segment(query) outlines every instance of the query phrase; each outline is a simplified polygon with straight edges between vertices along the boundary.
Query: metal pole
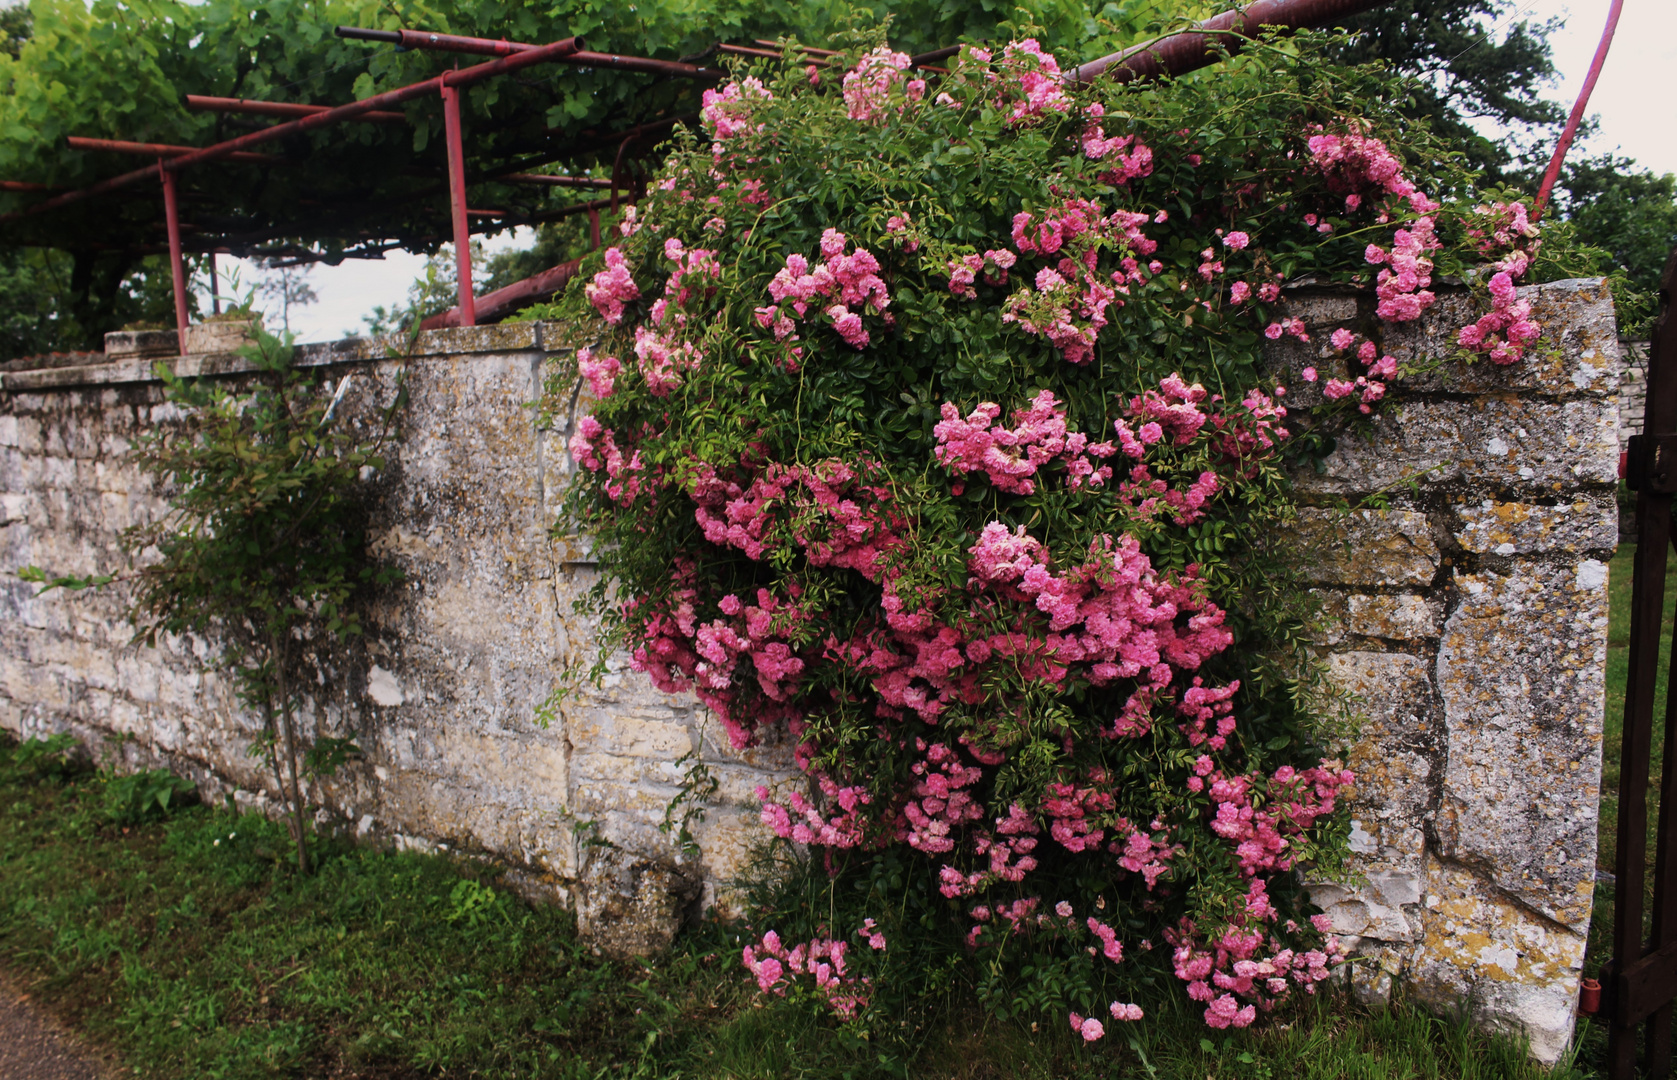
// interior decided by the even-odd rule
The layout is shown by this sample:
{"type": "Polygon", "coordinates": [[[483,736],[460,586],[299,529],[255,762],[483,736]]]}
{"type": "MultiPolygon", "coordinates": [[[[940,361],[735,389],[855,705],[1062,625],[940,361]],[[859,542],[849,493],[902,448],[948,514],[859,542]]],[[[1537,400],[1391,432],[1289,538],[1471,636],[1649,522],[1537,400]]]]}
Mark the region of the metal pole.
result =
{"type": "MultiPolygon", "coordinates": [[[[328,111],[331,107],[325,106],[196,95],[189,94],[184,97],[185,105],[192,110],[275,116],[285,118],[299,118],[328,111]]],[[[404,113],[375,111],[353,118],[358,121],[406,124],[408,120],[404,113]]]]}
{"type": "Polygon", "coordinates": [[[168,237],[170,262],[177,329],[177,344],[181,355],[186,355],[186,330],[189,324],[185,279],[179,223],[177,193],[177,178],[162,168],[161,159],[158,163],[158,170],[161,175],[168,237]]]}
{"type": "Polygon", "coordinates": [[[466,187],[458,89],[444,83],[441,90],[444,107],[445,135],[447,148],[451,209],[458,282],[458,326],[475,326],[475,313],[470,246],[470,235],[466,202],[466,187]]]}
{"type": "Polygon", "coordinates": [[[1612,0],[1606,24],[1586,78],[1541,183],[1534,204],[1535,213],[1541,215],[1547,203],[1569,148],[1586,109],[1590,96],[1602,70],[1622,11],[1623,0],[1612,0]]]}
{"type": "MultiPolygon", "coordinates": [[[[1669,1026],[1668,996],[1649,993],[1647,964],[1661,944],[1657,938],[1653,949],[1646,947],[1643,931],[1646,843],[1655,691],[1668,558],[1672,535],[1673,492],[1677,492],[1677,334],[1673,334],[1672,290],[1677,289],[1677,252],[1672,253],[1661,281],[1661,307],[1650,346],[1643,435],[1633,437],[1627,478],[1636,492],[1637,545],[1634,569],[1618,807],[1612,975],[1612,1005],[1606,1071],[1610,1080],[1632,1080],[1636,1076],[1638,1027],[1651,1014],[1669,1026]]],[[[1656,933],[1677,939],[1673,931],[1669,836],[1662,836],[1659,880],[1668,887],[1656,892],[1656,933]]],[[[1650,1050],[1669,1049],[1669,1042],[1650,1034],[1650,1050]]],[[[1668,807],[1662,805],[1662,818],[1669,827],[1668,807]]],[[[1650,1060],[1651,1073],[1660,1063],[1650,1060]]]]}
{"type": "Polygon", "coordinates": [[[1387,4],[1391,0],[1258,0],[1239,9],[1227,12],[1205,21],[1193,29],[1141,44],[1081,65],[1063,76],[1068,84],[1082,85],[1104,76],[1127,82],[1182,74],[1216,63],[1220,57],[1218,46],[1233,54],[1264,25],[1288,29],[1323,26],[1387,4]]]}

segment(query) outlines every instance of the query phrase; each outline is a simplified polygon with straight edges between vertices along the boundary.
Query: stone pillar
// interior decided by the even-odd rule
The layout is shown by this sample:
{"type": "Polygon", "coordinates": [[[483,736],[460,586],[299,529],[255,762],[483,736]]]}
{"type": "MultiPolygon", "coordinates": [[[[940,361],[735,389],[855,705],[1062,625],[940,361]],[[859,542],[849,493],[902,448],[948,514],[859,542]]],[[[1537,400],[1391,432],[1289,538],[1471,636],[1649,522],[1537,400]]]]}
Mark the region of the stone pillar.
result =
{"type": "MultiPolygon", "coordinates": [[[[1304,565],[1334,623],[1320,642],[1333,683],[1352,694],[1364,724],[1347,757],[1358,774],[1352,840],[1360,883],[1316,886],[1315,896],[1363,957],[1353,982],[1365,996],[1383,997],[1400,974],[1420,998],[1445,1009],[1467,1005],[1482,1022],[1527,1036],[1535,1057],[1552,1063],[1569,1043],[1594,889],[1607,627],[1607,565],[1615,547],[1619,349],[1609,291],[1598,279],[1523,288],[1546,334],[1522,363],[1507,367],[1453,360],[1453,331],[1472,318],[1469,296],[1455,292],[1384,344],[1400,361],[1428,363],[1428,373],[1404,381],[1365,430],[1344,435],[1320,472],[1302,473],[1304,565]]],[[[1295,375],[1306,362],[1335,375],[1326,332],[1367,316],[1368,297],[1318,295],[1296,301],[1317,342],[1276,350],[1300,401],[1320,392],[1295,375]]]]}

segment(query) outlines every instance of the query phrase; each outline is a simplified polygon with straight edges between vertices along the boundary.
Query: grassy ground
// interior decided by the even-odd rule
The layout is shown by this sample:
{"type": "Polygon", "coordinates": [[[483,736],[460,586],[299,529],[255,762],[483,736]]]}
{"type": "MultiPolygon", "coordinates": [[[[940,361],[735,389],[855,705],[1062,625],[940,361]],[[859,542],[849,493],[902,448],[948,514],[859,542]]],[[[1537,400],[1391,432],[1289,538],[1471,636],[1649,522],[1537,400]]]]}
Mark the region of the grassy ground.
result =
{"type": "MultiPolygon", "coordinates": [[[[1543,1077],[1516,1047],[1405,1004],[1375,1016],[1340,998],[1307,1001],[1255,1032],[1213,1033],[1186,1011],[1158,1015],[1132,1028],[1135,1038],[1093,1053],[1075,1043],[1062,1017],[1043,1017],[1040,1026],[986,1019],[960,988],[877,1021],[865,1040],[792,1002],[759,1003],[739,964],[736,931],[720,925],[701,926],[657,964],[608,962],[577,942],[569,916],[555,909],[532,909],[496,886],[491,870],[463,860],[377,851],[322,839],[318,874],[301,879],[288,868],[284,831],[264,819],[193,805],[137,820],[131,793],[87,771],[48,776],[19,765],[15,746],[0,745],[0,962],[35,998],[114,1050],[141,1077],[754,1077],[1155,1077],[1167,1080],[1452,1080],[1543,1077]],[[127,825],[111,816],[112,797],[129,812],[127,825]]],[[[1565,1068],[1555,1078],[1589,1075],[1565,1068]]]]}
{"type": "MultiPolygon", "coordinates": [[[[1617,816],[1624,699],[1627,680],[1631,583],[1635,544],[1621,545],[1610,565],[1610,623],[1606,681],[1606,704],[1598,867],[1611,873],[1617,846],[1617,816]]],[[[1651,854],[1654,835],[1652,824],[1657,821],[1659,764],[1663,752],[1666,700],[1673,634],[1673,610],[1677,603],[1677,559],[1668,568],[1664,600],[1665,619],[1663,623],[1654,707],[1654,791],[1650,794],[1649,821],[1649,849],[1651,854]]]]}

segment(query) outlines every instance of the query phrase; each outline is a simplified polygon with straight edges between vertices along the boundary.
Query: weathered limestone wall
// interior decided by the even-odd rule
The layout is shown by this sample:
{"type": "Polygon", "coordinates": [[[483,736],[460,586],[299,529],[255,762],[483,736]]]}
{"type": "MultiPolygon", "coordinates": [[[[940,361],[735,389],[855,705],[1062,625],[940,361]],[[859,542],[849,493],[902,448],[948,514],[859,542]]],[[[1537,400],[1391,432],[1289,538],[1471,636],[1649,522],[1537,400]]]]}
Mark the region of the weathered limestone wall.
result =
{"type": "MultiPolygon", "coordinates": [[[[401,441],[377,486],[371,546],[405,572],[406,582],[372,603],[365,638],[334,658],[339,684],[314,703],[307,720],[323,734],[355,737],[367,760],[340,773],[320,794],[362,834],[386,835],[398,844],[482,852],[513,863],[524,886],[604,919],[645,892],[695,893],[735,874],[756,818],[750,792],[791,772],[773,747],[735,755],[689,697],[669,698],[618,662],[597,687],[586,684],[561,700],[547,728],[537,718],[571,660],[593,654],[571,604],[592,582],[592,563],[547,532],[570,467],[564,430],[537,427],[545,357],[539,324],[517,324],[423,334],[417,356],[395,361],[366,341],[302,347],[301,361],[355,374],[343,413],[366,416],[393,397],[397,369],[405,366],[411,397],[401,441]],[[659,826],[682,778],[677,759],[697,750],[721,785],[696,831],[705,855],[691,867],[659,826]],[[669,869],[639,865],[648,856],[692,880],[672,883],[669,869]],[[622,846],[631,856],[579,841],[596,838],[622,846]]],[[[117,533],[158,513],[161,498],[122,458],[137,433],[172,417],[146,359],[0,375],[0,673],[0,725],[20,734],[72,730],[99,753],[117,753],[137,767],[160,762],[191,774],[215,798],[224,790],[260,805],[274,787],[246,752],[260,727],[236,706],[226,678],[207,666],[208,645],[192,640],[161,642],[157,649],[131,646],[118,592],[40,595],[10,572],[33,563],[59,573],[91,573],[120,566],[117,533]]],[[[181,370],[241,374],[237,356],[187,358],[181,370]]]]}
{"type": "MultiPolygon", "coordinates": [[[[1353,842],[1365,881],[1319,892],[1339,931],[1356,937],[1373,964],[1358,984],[1380,994],[1399,971],[1435,1001],[1473,1000],[1486,1020],[1523,1027],[1540,1057],[1552,1058],[1568,1039],[1592,886],[1606,623],[1606,562],[1614,543],[1618,355],[1609,297],[1595,282],[1532,289],[1552,349],[1514,369],[1447,367],[1412,384],[1362,438],[1345,437],[1323,473],[1303,476],[1307,560],[1335,625],[1322,641],[1334,679],[1359,696],[1367,721],[1349,756],[1360,777],[1353,842]]],[[[784,746],[734,753],[690,698],[662,696],[621,663],[560,698],[546,728],[536,718],[570,662],[593,654],[570,602],[593,582],[587,553],[547,533],[571,465],[563,450],[571,417],[540,429],[532,404],[541,391],[544,326],[518,325],[424,334],[416,357],[389,360],[364,341],[306,347],[303,362],[355,373],[349,415],[389,400],[402,365],[413,395],[402,442],[377,486],[373,542],[408,578],[372,604],[366,638],[332,658],[338,674],[308,714],[322,734],[354,735],[367,757],[320,791],[325,803],[362,833],[504,858],[527,890],[570,903],[601,938],[667,933],[685,902],[714,902],[756,834],[753,787],[791,774],[784,746]],[[703,854],[689,863],[660,826],[689,753],[704,760],[720,787],[696,833],[703,854]]],[[[256,733],[196,640],[130,647],[118,595],[35,593],[16,579],[0,579],[0,726],[25,734],[71,729],[96,749],[108,735],[131,764],[163,762],[192,774],[206,790],[261,804],[269,783],[245,752],[256,733]]],[[[117,566],[117,531],[157,513],[161,500],[122,459],[136,432],[171,419],[145,360],[0,374],[0,570],[31,564],[80,574],[117,566]]],[[[1394,344],[1406,356],[1445,353],[1449,329],[1466,321],[1465,297],[1446,297],[1433,317],[1394,344]]],[[[1325,332],[1367,300],[1323,295],[1295,299],[1296,311],[1325,332]]],[[[184,365],[241,379],[236,357],[189,358],[184,365]]],[[[1288,343],[1277,364],[1329,368],[1303,345],[1288,343]]],[[[1292,376],[1292,401],[1315,391],[1292,376]]]]}
{"type": "MultiPolygon", "coordinates": [[[[1538,1057],[1553,1061],[1570,1037],[1593,894],[1607,624],[1607,563],[1617,542],[1618,346],[1610,296],[1598,281],[1574,281],[1524,289],[1546,331],[1541,348],[1516,367],[1443,363],[1430,375],[1409,381],[1363,436],[1342,437],[1323,474],[1303,474],[1306,565],[1336,623],[1322,643],[1334,681],[1359,696],[1366,723],[1349,759],[1358,776],[1352,844],[1366,883],[1314,890],[1340,933],[1356,937],[1368,962],[1355,978],[1363,992],[1381,996],[1399,971],[1423,997],[1444,1005],[1468,1001],[1484,1020],[1526,1032],[1538,1057]]],[[[1449,355],[1453,330],[1470,320],[1466,296],[1456,293],[1387,344],[1400,361],[1449,355]]],[[[1365,298],[1321,297],[1300,303],[1307,321],[1325,330],[1354,317],[1365,298]]],[[[1327,371],[1327,360],[1299,344],[1284,358],[1295,370],[1310,361],[1327,371]]]]}

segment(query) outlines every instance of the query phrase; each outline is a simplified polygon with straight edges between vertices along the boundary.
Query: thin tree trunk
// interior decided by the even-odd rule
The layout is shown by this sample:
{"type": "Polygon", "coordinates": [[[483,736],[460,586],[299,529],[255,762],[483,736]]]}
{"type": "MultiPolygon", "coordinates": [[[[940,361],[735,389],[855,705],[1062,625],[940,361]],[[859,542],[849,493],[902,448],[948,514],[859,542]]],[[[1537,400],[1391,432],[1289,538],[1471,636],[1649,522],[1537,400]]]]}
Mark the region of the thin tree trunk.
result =
{"type": "Polygon", "coordinates": [[[272,649],[276,660],[276,682],[280,700],[280,712],[291,781],[290,797],[299,870],[304,875],[311,873],[304,828],[303,803],[299,780],[299,771],[292,708],[286,674],[288,658],[289,632],[286,633],[283,646],[278,635],[271,634],[272,649]]]}
{"type": "Polygon", "coordinates": [[[284,803],[289,801],[279,757],[278,744],[279,736],[273,704],[273,691],[271,687],[264,696],[263,703],[265,723],[265,731],[268,736],[267,757],[276,780],[276,792],[284,803]]]}

